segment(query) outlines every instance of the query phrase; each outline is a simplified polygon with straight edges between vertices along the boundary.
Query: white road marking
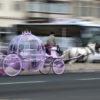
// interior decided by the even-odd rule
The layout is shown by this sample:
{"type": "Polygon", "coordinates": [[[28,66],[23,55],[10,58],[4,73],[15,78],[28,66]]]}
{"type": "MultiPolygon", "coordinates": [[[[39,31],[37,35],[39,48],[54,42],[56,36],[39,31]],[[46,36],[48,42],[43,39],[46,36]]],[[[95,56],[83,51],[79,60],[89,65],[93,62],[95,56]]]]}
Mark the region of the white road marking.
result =
{"type": "MultiPolygon", "coordinates": [[[[12,82],[0,83],[0,85],[11,85],[24,84],[31,84],[38,83],[36,84],[40,83],[44,83],[48,81],[27,81],[25,82],[12,82]]],[[[82,78],[78,79],[73,79],[76,80],[82,80],[84,81],[87,80],[85,81],[90,80],[100,80],[100,78],[82,78]]]]}
{"type": "Polygon", "coordinates": [[[27,81],[25,82],[12,82],[0,83],[0,85],[10,85],[23,84],[30,84],[39,83],[43,83],[47,81],[27,81]]]}
{"type": "Polygon", "coordinates": [[[76,79],[79,80],[100,80],[100,78],[79,78],[81,79],[76,79]]]}

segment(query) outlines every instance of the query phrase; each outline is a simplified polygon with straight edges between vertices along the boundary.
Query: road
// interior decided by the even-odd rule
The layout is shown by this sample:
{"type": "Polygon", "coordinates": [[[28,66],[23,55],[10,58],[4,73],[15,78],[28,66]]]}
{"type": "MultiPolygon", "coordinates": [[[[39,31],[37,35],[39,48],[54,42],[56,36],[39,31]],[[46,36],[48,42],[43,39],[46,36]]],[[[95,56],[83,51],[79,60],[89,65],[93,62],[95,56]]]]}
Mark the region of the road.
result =
{"type": "Polygon", "coordinates": [[[8,77],[7,76],[3,77],[0,78],[0,100],[4,100],[2,99],[9,100],[100,100],[100,73],[66,73],[68,74],[58,75],[40,75],[26,76],[8,77]]]}

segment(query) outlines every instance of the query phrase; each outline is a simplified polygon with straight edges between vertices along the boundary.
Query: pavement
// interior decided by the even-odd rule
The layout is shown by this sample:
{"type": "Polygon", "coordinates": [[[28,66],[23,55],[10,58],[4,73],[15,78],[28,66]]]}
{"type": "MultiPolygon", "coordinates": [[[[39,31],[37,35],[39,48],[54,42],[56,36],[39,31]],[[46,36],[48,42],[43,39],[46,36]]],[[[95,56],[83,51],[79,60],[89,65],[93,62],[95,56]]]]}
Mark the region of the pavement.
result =
{"type": "MultiPolygon", "coordinates": [[[[64,73],[77,73],[80,72],[78,73],[85,72],[100,72],[100,63],[76,63],[72,64],[65,64],[65,68],[64,73]]],[[[30,72],[26,70],[27,71],[23,71],[19,74],[21,75],[25,75],[30,74],[28,75],[35,74],[42,74],[39,72],[34,72],[34,70],[30,72]]],[[[53,74],[53,73],[52,69],[49,73],[49,74],[53,74]]]]}
{"type": "MultiPolygon", "coordinates": [[[[100,63],[76,63],[72,64],[65,64],[65,69],[64,73],[75,73],[88,72],[100,72],[100,63]]],[[[19,74],[22,75],[27,75],[38,74],[42,74],[38,71],[35,72],[34,70],[32,70],[30,72],[27,70],[23,71],[19,74]]],[[[2,67],[0,67],[1,68],[0,71],[0,75],[4,75],[4,70],[3,72],[2,67]]],[[[49,73],[49,74],[53,74],[53,73],[52,69],[49,73]]]]}
{"type": "Polygon", "coordinates": [[[76,63],[72,64],[66,64],[66,68],[65,66],[66,70],[65,68],[65,73],[70,72],[100,72],[100,63],[76,63]]]}

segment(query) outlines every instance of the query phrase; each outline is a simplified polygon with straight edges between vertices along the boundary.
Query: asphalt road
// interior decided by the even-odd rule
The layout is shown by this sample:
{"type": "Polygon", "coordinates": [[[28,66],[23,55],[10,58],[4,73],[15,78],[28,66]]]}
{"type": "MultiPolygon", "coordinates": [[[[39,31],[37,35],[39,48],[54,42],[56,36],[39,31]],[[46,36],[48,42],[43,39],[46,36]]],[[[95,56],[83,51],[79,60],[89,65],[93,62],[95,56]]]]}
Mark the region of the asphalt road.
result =
{"type": "Polygon", "coordinates": [[[3,77],[0,78],[0,100],[6,99],[7,100],[100,100],[100,73],[66,73],[68,74],[58,75],[40,75],[26,76],[8,77],[7,76],[3,77]]]}

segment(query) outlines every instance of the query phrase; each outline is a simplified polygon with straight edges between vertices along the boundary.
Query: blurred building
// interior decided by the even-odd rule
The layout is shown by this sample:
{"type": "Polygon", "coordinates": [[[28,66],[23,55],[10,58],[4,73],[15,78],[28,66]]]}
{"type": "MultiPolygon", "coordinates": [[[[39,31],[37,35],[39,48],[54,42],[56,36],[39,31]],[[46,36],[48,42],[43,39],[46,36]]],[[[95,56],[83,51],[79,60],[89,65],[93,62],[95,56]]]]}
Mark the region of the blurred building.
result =
{"type": "Polygon", "coordinates": [[[25,15],[26,17],[25,12],[24,5],[25,1],[23,0],[0,0],[0,32],[1,34],[5,33],[9,33],[13,30],[12,29],[13,24],[23,23],[25,20],[25,15]]]}
{"type": "MultiPolygon", "coordinates": [[[[100,25],[100,0],[0,0],[0,42],[5,42],[11,40],[13,35],[15,34],[11,34],[15,32],[19,33],[26,29],[25,28],[26,26],[22,29],[19,24],[24,24],[26,25],[28,23],[40,23],[54,21],[58,21],[59,19],[60,23],[64,18],[64,22],[67,18],[69,22],[71,18],[71,21],[72,23],[80,20],[81,18],[83,22],[84,21],[91,23],[91,22],[99,23],[100,25]],[[20,29],[16,28],[17,25],[19,25],[20,29]],[[74,19],[76,20],[73,20],[74,19]],[[18,31],[15,31],[16,30],[18,31]]],[[[40,30],[40,32],[38,28],[37,29],[38,30],[36,34],[39,33],[39,35],[41,30],[42,35],[44,33],[48,33],[48,31],[52,30],[58,31],[56,32],[60,34],[61,34],[60,30],[61,31],[64,33],[66,32],[68,36],[69,34],[77,36],[76,35],[75,33],[81,33],[80,28],[77,29],[77,27],[73,28],[71,27],[67,28],[67,33],[65,29],[63,29],[63,31],[59,28],[61,28],[60,25],[57,29],[57,30],[54,29],[54,27],[52,28],[49,27],[44,30],[43,30],[41,26],[40,30]]],[[[27,28],[31,29],[30,28],[34,30],[34,29],[36,30],[36,28],[33,29],[33,27],[31,25],[27,28]]],[[[87,34],[87,30],[86,33],[86,37],[88,37],[87,34]]],[[[83,33],[83,30],[82,31],[83,33]]]]}
{"type": "Polygon", "coordinates": [[[41,22],[42,21],[46,22],[44,21],[49,21],[53,19],[61,18],[64,19],[62,18],[66,19],[64,18],[70,18],[72,17],[73,9],[73,4],[72,0],[28,0],[28,2],[26,2],[26,9],[28,17],[28,22],[34,22],[34,19],[39,19],[37,20],[41,22]]]}
{"type": "Polygon", "coordinates": [[[75,18],[73,19],[77,18],[82,19],[89,21],[97,21],[98,23],[100,16],[100,0],[28,0],[28,2],[26,2],[26,9],[28,17],[29,22],[33,22],[31,21],[33,20],[34,23],[34,20],[32,19],[39,18],[37,19],[41,19],[40,22],[42,19],[46,19],[44,20],[49,19],[49,20],[52,19],[62,18],[60,19],[66,18],[64,19],[71,18],[75,18]]]}
{"type": "Polygon", "coordinates": [[[98,21],[96,22],[100,21],[99,17],[100,19],[100,0],[74,0],[74,11],[73,16],[74,16],[78,18],[82,18],[87,20],[96,21],[98,21]]]}
{"type": "Polygon", "coordinates": [[[89,21],[93,20],[91,21],[99,22],[100,14],[100,0],[0,0],[0,33],[12,31],[13,27],[13,25],[23,23],[27,23],[42,22],[46,22],[50,21],[54,19],[66,19],[68,18],[73,19],[77,18],[79,19],[83,19],[89,21]]]}

